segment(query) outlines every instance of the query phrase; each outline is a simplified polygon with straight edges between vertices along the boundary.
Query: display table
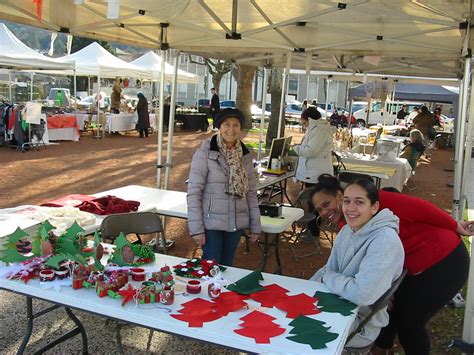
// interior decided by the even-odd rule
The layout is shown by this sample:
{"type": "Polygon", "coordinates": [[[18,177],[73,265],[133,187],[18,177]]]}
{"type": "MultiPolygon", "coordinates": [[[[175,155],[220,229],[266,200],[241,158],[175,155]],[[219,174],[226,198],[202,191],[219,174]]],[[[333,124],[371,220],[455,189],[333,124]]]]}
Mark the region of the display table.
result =
{"type": "MultiPolygon", "coordinates": [[[[102,192],[92,195],[96,197],[111,195],[127,200],[139,201],[140,205],[138,211],[151,211],[164,216],[187,219],[187,207],[186,192],[165,190],[135,185],[129,185],[123,187],[102,192]]],[[[301,208],[284,207],[280,217],[273,218],[265,216],[261,217],[262,230],[264,234],[264,254],[262,258],[262,266],[264,268],[268,255],[270,243],[269,234],[275,234],[272,242],[275,247],[275,256],[277,260],[278,273],[281,271],[281,265],[279,257],[279,245],[274,241],[279,241],[279,235],[290,227],[293,222],[299,219],[305,214],[301,208]]],[[[3,217],[3,222],[0,218],[0,237],[13,232],[19,224],[23,228],[29,227],[41,221],[31,219],[26,219],[22,216],[21,209],[8,209],[0,210],[0,217],[3,217]],[[9,213],[12,218],[7,218],[9,213]],[[12,211],[17,213],[12,215],[12,211]]],[[[92,234],[99,228],[101,223],[105,216],[96,215],[95,223],[83,228],[86,234],[92,234]]],[[[28,208],[33,208],[36,206],[31,206],[28,208]]]]}
{"type": "Polygon", "coordinates": [[[207,114],[201,113],[189,113],[191,114],[175,113],[175,121],[179,121],[183,124],[182,128],[185,130],[199,130],[206,131],[208,127],[208,119],[207,114]]]}
{"type": "Polygon", "coordinates": [[[75,115],[59,114],[57,115],[47,116],[47,124],[49,140],[51,141],[58,140],[64,140],[79,141],[80,135],[79,129],[77,123],[75,115]]]}
{"type": "Polygon", "coordinates": [[[122,132],[135,130],[135,127],[138,120],[138,115],[135,113],[122,113],[118,114],[106,114],[106,122],[105,129],[108,133],[115,132],[122,132]]]}
{"type": "Polygon", "coordinates": [[[95,121],[97,116],[84,112],[80,112],[82,113],[76,113],[76,120],[79,130],[83,131],[84,129],[84,122],[86,121],[90,122],[95,121]]]}
{"type": "MultiPolygon", "coordinates": [[[[325,322],[325,326],[330,327],[330,332],[339,334],[336,339],[327,343],[327,347],[322,349],[314,350],[308,345],[291,341],[287,338],[292,327],[288,325],[293,319],[286,317],[286,313],[276,308],[261,309],[259,310],[275,318],[273,322],[285,329],[284,334],[271,338],[269,344],[257,344],[254,339],[242,336],[234,332],[243,321],[239,320],[261,304],[252,300],[246,300],[251,309],[241,309],[211,322],[205,322],[202,327],[188,327],[187,323],[176,319],[170,316],[182,308],[182,304],[197,297],[208,300],[207,293],[203,292],[197,295],[177,294],[172,305],[137,305],[133,302],[129,302],[125,306],[121,306],[121,301],[110,297],[98,298],[93,289],[84,289],[74,290],[70,287],[63,287],[60,292],[53,289],[45,289],[41,287],[38,279],[30,280],[26,285],[24,282],[0,278],[0,288],[26,296],[29,303],[25,310],[28,314],[27,321],[32,323],[31,298],[38,298],[66,308],[70,317],[72,313],[71,308],[145,327],[179,336],[192,338],[201,341],[216,344],[246,352],[259,353],[304,353],[313,352],[317,354],[340,354],[343,348],[356,314],[357,308],[352,315],[344,316],[338,313],[323,312],[308,317],[325,322]]],[[[275,283],[289,290],[288,295],[294,295],[303,293],[312,297],[316,291],[330,292],[323,284],[317,282],[263,273],[262,285],[269,285],[275,283]]],[[[150,264],[144,267],[148,272],[156,270],[165,265],[174,266],[186,260],[184,259],[160,254],[156,254],[156,260],[154,264],[150,264]]],[[[251,270],[229,267],[223,274],[226,280],[233,282],[249,274],[251,270]]],[[[75,334],[82,333],[83,339],[83,353],[87,353],[87,337],[80,321],[76,318],[75,323],[80,328],[75,334]]],[[[103,348],[114,352],[113,345],[109,339],[103,339],[103,348]]],[[[26,347],[32,329],[27,327],[26,334],[23,342],[26,347]]],[[[17,319],[12,321],[12,326],[19,324],[17,319]]]]}
{"type": "MultiPolygon", "coordinates": [[[[344,164],[348,163],[351,164],[357,164],[362,170],[357,172],[364,173],[364,166],[393,168],[395,171],[393,175],[387,174],[387,171],[382,173],[390,176],[381,177],[381,182],[380,187],[394,187],[401,191],[403,190],[403,186],[411,175],[412,170],[407,160],[403,158],[396,158],[396,160],[388,162],[379,160],[374,156],[359,154],[341,153],[341,158],[344,164]]],[[[366,173],[370,175],[370,169],[369,167],[366,173]]]]}

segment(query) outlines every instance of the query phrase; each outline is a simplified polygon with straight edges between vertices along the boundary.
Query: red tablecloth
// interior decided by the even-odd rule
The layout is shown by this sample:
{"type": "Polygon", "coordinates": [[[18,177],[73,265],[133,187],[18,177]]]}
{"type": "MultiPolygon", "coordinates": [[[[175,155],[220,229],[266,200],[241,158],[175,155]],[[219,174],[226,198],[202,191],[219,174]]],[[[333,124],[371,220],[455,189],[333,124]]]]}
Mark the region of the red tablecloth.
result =
{"type": "Polygon", "coordinates": [[[69,128],[74,128],[78,129],[76,118],[74,115],[58,114],[59,115],[48,116],[47,119],[47,123],[48,129],[69,128]]]}

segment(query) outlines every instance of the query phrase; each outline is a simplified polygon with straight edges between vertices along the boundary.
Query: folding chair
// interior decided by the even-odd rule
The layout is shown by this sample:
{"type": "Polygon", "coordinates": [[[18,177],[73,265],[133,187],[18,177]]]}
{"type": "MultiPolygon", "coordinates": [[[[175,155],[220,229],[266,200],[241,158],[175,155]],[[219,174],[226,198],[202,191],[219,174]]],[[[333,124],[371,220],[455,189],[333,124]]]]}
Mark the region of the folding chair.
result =
{"type": "MultiPolygon", "coordinates": [[[[399,277],[393,282],[391,286],[374,304],[370,306],[370,311],[368,315],[359,323],[357,327],[348,337],[346,341],[346,345],[355,335],[357,335],[372,317],[379,311],[383,309],[388,305],[392,298],[394,294],[402,282],[407,273],[407,269],[404,269],[399,277]]],[[[352,354],[365,354],[369,352],[373,344],[370,344],[363,348],[357,348],[345,347],[345,352],[352,354]]]]}
{"type": "MultiPolygon", "coordinates": [[[[137,241],[139,244],[143,244],[140,234],[147,234],[156,233],[155,245],[157,250],[159,249],[164,251],[164,254],[167,254],[167,242],[162,227],[161,219],[157,214],[150,212],[137,212],[133,213],[127,213],[113,214],[105,217],[100,226],[101,237],[104,239],[114,240],[120,233],[124,233],[125,235],[134,234],[137,236],[137,241]],[[159,246],[159,234],[161,237],[162,247],[159,246]]],[[[116,334],[116,338],[120,353],[123,353],[123,347],[121,337],[121,329],[125,324],[117,321],[116,334]]],[[[151,344],[151,340],[154,332],[151,330],[149,335],[148,344],[151,344]]]]}
{"type": "Polygon", "coordinates": [[[112,241],[122,232],[126,235],[131,234],[135,234],[137,238],[136,244],[143,244],[140,234],[147,234],[156,233],[155,246],[155,251],[162,251],[167,255],[167,247],[171,246],[172,243],[167,243],[162,226],[160,217],[156,214],[151,212],[135,212],[133,213],[127,213],[113,214],[105,217],[101,224],[100,229],[102,239],[108,239],[112,241]]]}
{"type": "Polygon", "coordinates": [[[334,239],[338,232],[338,226],[333,224],[328,220],[323,218],[319,215],[317,219],[317,224],[319,225],[320,233],[320,237],[323,236],[328,240],[332,248],[334,243],[334,239]]]}
{"type": "Polygon", "coordinates": [[[292,207],[302,208],[305,212],[303,216],[297,221],[293,223],[291,227],[292,229],[291,231],[281,234],[288,244],[289,247],[292,252],[295,259],[297,261],[302,258],[316,254],[322,255],[317,238],[310,233],[311,237],[311,241],[315,246],[315,251],[310,252],[303,255],[298,255],[295,248],[296,244],[300,242],[300,238],[308,231],[308,226],[310,222],[316,220],[316,217],[313,211],[309,211],[309,201],[311,196],[312,188],[310,187],[299,192],[299,193],[292,207]]]}
{"type": "Polygon", "coordinates": [[[345,170],[346,168],[339,153],[332,151],[333,162],[333,166],[334,176],[337,176],[341,170],[345,170]]]}

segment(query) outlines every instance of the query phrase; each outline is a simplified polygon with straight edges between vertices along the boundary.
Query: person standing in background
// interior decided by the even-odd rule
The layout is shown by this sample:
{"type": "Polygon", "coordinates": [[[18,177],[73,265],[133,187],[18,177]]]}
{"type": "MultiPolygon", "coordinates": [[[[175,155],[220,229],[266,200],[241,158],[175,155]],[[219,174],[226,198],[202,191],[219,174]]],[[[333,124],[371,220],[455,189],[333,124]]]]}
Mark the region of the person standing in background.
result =
{"type": "MultiPolygon", "coordinates": [[[[292,146],[298,157],[298,161],[295,174],[296,179],[304,183],[305,188],[311,187],[318,182],[318,177],[322,174],[333,174],[332,153],[333,135],[336,131],[325,118],[323,120],[321,114],[315,106],[309,106],[301,115],[301,121],[306,130],[300,145],[292,146]]],[[[316,219],[308,224],[308,230],[312,236],[303,236],[302,240],[310,241],[314,238],[319,238],[319,228],[316,219]]],[[[313,211],[313,207],[310,203],[309,208],[313,211]]]]}
{"type": "Polygon", "coordinates": [[[148,103],[143,93],[138,93],[137,96],[139,100],[137,104],[137,108],[138,120],[136,127],[136,128],[139,132],[140,138],[147,137],[149,133],[148,133],[150,126],[150,122],[148,108],[148,103]]]}
{"type": "Polygon", "coordinates": [[[212,95],[210,103],[210,110],[213,121],[213,127],[212,131],[217,133],[218,129],[214,123],[216,119],[216,117],[220,110],[220,100],[215,88],[211,88],[211,93],[212,95]]]}
{"type": "Polygon", "coordinates": [[[112,89],[111,98],[111,109],[112,113],[117,114],[121,113],[120,112],[120,108],[121,92],[122,92],[121,85],[122,80],[118,78],[116,78],[115,82],[112,89]]]}
{"type": "Polygon", "coordinates": [[[400,124],[405,123],[405,117],[409,115],[407,111],[407,109],[408,109],[406,104],[405,103],[399,111],[398,110],[397,117],[397,124],[400,124]]]}
{"type": "Polygon", "coordinates": [[[192,160],[187,191],[188,221],[189,233],[198,245],[203,248],[203,259],[212,259],[221,264],[232,266],[235,254],[241,237],[245,229],[250,229],[250,237],[253,242],[257,240],[261,232],[260,214],[257,197],[257,180],[254,173],[253,161],[250,152],[240,139],[244,116],[238,109],[227,108],[216,116],[215,126],[219,132],[203,142],[201,146],[195,153],[192,160]]]}

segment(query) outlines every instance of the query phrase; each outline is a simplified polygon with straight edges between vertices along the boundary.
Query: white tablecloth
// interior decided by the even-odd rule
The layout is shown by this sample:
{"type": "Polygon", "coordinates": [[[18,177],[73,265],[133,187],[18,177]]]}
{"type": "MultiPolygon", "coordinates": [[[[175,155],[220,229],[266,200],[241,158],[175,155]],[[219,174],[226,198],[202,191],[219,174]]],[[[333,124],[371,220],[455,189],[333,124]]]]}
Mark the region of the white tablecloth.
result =
{"type": "Polygon", "coordinates": [[[49,140],[51,141],[60,140],[79,141],[80,135],[78,131],[75,127],[72,127],[68,128],[64,128],[48,129],[49,140]]]}
{"type": "Polygon", "coordinates": [[[105,128],[109,133],[114,132],[128,131],[135,130],[135,126],[138,120],[138,117],[136,113],[121,113],[119,114],[110,114],[106,115],[106,126],[105,128]]]}
{"type": "Polygon", "coordinates": [[[96,114],[91,120],[91,114],[85,113],[76,113],[76,119],[79,130],[84,130],[84,121],[95,121],[96,119],[96,114]]]}
{"type": "Polygon", "coordinates": [[[381,161],[372,156],[360,154],[353,154],[343,153],[342,160],[345,164],[347,162],[349,163],[360,164],[372,166],[382,166],[389,167],[397,169],[395,173],[390,179],[381,179],[381,187],[394,187],[401,191],[403,190],[403,186],[410,176],[412,170],[407,160],[403,158],[398,158],[392,162],[381,161]]]}

